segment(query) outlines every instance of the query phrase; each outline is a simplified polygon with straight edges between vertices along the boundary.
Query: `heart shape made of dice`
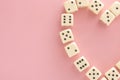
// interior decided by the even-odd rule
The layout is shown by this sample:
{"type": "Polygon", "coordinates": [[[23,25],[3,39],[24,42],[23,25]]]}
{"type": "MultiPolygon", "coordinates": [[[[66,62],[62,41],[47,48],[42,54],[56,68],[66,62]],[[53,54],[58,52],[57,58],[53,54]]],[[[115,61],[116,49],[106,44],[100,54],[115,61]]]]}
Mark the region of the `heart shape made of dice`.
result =
{"type": "MultiPolygon", "coordinates": [[[[77,45],[74,41],[74,37],[72,31],[69,27],[73,26],[74,24],[74,15],[71,13],[78,11],[78,8],[89,7],[87,8],[95,14],[99,14],[103,8],[104,6],[104,4],[99,0],[94,0],[90,1],[86,0],[67,0],[64,4],[64,6],[66,13],[61,14],[61,26],[66,27],[64,28],[68,28],[66,29],[61,31],[60,33],[60,37],[63,44],[67,44],[66,43],[68,44],[64,47],[67,54],[70,58],[78,54],[80,51],[77,45]]],[[[110,7],[110,8],[103,13],[100,18],[101,21],[108,26],[112,23],[115,18],[120,15],[120,3],[119,1],[115,1],[110,7]]],[[[120,78],[120,74],[118,70],[120,70],[120,61],[114,66],[116,67],[113,67],[105,73],[105,76],[100,79],[102,80],[118,80],[120,78]]],[[[89,68],[90,65],[86,58],[83,56],[81,57],[75,61],[74,60],[74,64],[78,70],[79,71],[81,72],[89,68]]],[[[86,74],[87,77],[91,80],[97,80],[101,77],[102,73],[94,66],[90,68],[86,74]]]]}

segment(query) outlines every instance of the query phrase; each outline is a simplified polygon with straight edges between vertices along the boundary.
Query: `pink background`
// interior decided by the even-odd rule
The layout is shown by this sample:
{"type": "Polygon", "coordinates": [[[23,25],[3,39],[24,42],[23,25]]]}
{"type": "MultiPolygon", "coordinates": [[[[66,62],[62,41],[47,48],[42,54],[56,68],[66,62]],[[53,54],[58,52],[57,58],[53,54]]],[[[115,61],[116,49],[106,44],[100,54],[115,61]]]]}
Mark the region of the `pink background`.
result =
{"type": "MultiPolygon", "coordinates": [[[[99,21],[99,18],[100,14],[96,16],[91,12],[87,9],[79,9],[79,11],[74,14],[75,16],[75,24],[72,28],[75,38],[75,40],[79,47],[81,51],[81,53],[77,56],[69,59],[64,50],[64,46],[61,42],[60,38],[59,37],[59,32],[63,29],[60,25],[60,16],[62,12],[64,12],[63,2],[66,0],[10,0],[0,0],[0,80],[88,80],[88,79],[85,75],[85,74],[87,70],[81,73],[77,70],[73,64],[73,61],[79,57],[80,56],[85,56],[89,61],[91,65],[92,66],[96,66],[103,74],[117,62],[120,60],[120,17],[116,18],[116,20],[108,27],[99,21]]],[[[102,1],[105,5],[105,7],[103,11],[109,7],[115,0],[102,0],[102,1]]]]}

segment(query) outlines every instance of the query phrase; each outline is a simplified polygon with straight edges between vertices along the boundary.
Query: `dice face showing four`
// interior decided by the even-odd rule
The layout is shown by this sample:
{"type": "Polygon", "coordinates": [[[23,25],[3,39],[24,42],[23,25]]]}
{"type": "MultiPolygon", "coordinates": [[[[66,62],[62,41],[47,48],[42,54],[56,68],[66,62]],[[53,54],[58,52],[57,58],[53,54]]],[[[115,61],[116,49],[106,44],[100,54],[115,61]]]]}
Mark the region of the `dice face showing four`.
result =
{"type": "Polygon", "coordinates": [[[74,62],[74,64],[79,71],[81,72],[89,67],[89,62],[84,58],[86,57],[81,56],[83,57],[81,57],[74,62]]]}
{"type": "Polygon", "coordinates": [[[105,73],[106,78],[109,80],[118,80],[120,77],[120,75],[118,71],[113,67],[114,68],[112,68],[105,73]]]}
{"type": "Polygon", "coordinates": [[[75,1],[76,0],[67,0],[64,4],[65,9],[67,13],[72,13],[78,11],[77,5],[75,1]]]}

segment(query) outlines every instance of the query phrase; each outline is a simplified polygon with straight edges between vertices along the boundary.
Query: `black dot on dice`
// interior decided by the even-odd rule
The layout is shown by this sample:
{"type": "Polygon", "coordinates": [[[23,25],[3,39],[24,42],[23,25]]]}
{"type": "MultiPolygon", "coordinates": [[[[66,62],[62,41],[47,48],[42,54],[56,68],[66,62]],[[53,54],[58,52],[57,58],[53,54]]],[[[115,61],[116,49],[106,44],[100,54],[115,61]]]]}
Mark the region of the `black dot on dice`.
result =
{"type": "Polygon", "coordinates": [[[95,69],[92,70],[95,71],[95,69]]]}
{"type": "Polygon", "coordinates": [[[88,74],[91,75],[91,73],[88,74]]]}
{"type": "Polygon", "coordinates": [[[98,8],[96,8],[96,11],[98,11],[98,8]]]}
{"type": "Polygon", "coordinates": [[[117,10],[120,8],[116,7],[117,10]]]}
{"type": "Polygon", "coordinates": [[[79,62],[76,63],[79,64],[79,62]]]}
{"type": "Polygon", "coordinates": [[[114,70],[111,72],[116,72],[114,70]]]}
{"type": "Polygon", "coordinates": [[[102,6],[100,3],[99,6],[102,6]]]}
{"type": "Polygon", "coordinates": [[[62,23],[67,23],[65,21],[62,23]]]}
{"type": "Polygon", "coordinates": [[[107,75],[110,76],[110,74],[107,75]]]}
{"type": "Polygon", "coordinates": [[[85,67],[83,64],[82,67],[85,67]]]}
{"type": "Polygon", "coordinates": [[[109,12],[106,12],[106,14],[109,14],[109,12]]]}
{"type": "Polygon", "coordinates": [[[118,77],[118,75],[115,76],[118,77]]]}
{"type": "Polygon", "coordinates": [[[94,2],[97,3],[97,1],[94,2]]]}
{"type": "Polygon", "coordinates": [[[79,63],[81,63],[81,60],[79,60],[79,63]]]}
{"type": "Polygon", "coordinates": [[[64,33],[61,34],[64,35],[64,33]]]}
{"type": "Polygon", "coordinates": [[[79,4],[82,4],[80,1],[79,4]]]}
{"type": "Polygon", "coordinates": [[[76,52],[77,52],[76,48],[75,51],[76,52]]]}
{"type": "Polygon", "coordinates": [[[83,64],[86,66],[87,66],[87,64],[83,64]]]}
{"type": "Polygon", "coordinates": [[[70,11],[70,8],[68,8],[68,11],[70,11]]]}
{"type": "Polygon", "coordinates": [[[95,6],[96,7],[98,7],[97,3],[95,6]]]}
{"type": "Polygon", "coordinates": [[[66,32],[69,33],[69,31],[66,32]]]}
{"type": "Polygon", "coordinates": [[[66,38],[63,39],[66,40],[66,38]]]}
{"type": "Polygon", "coordinates": [[[114,78],[111,79],[114,80],[114,78]]]}
{"type": "Polygon", "coordinates": [[[114,74],[111,75],[114,76],[114,74]]]}
{"type": "Polygon", "coordinates": [[[65,36],[68,37],[67,33],[65,36]]]}
{"type": "Polygon", "coordinates": [[[106,17],[109,18],[109,16],[106,17]]]}
{"type": "Polygon", "coordinates": [[[92,74],[95,75],[95,73],[92,74]]]}
{"type": "Polygon", "coordinates": [[[91,5],[91,7],[94,7],[94,5],[91,5]]]}
{"type": "Polygon", "coordinates": [[[96,74],[99,75],[99,73],[96,74]]]}
{"type": "Polygon", "coordinates": [[[84,59],[81,59],[81,61],[84,61],[84,59]]]}
{"type": "Polygon", "coordinates": [[[110,20],[106,20],[109,22],[110,22],[110,20]]]}
{"type": "Polygon", "coordinates": [[[95,77],[92,78],[95,79],[95,77]]]}
{"type": "Polygon", "coordinates": [[[79,68],[82,69],[82,67],[79,68]]]}
{"type": "Polygon", "coordinates": [[[70,47],[67,47],[67,49],[70,49],[70,47]]]}
{"type": "Polygon", "coordinates": [[[62,16],[65,18],[67,16],[62,16]]]}
{"type": "Polygon", "coordinates": [[[71,21],[68,22],[71,23],[71,21]]]}
{"type": "Polygon", "coordinates": [[[72,4],[75,2],[71,1],[72,4]]]}
{"type": "Polygon", "coordinates": [[[71,36],[68,37],[71,38],[71,36]]]}

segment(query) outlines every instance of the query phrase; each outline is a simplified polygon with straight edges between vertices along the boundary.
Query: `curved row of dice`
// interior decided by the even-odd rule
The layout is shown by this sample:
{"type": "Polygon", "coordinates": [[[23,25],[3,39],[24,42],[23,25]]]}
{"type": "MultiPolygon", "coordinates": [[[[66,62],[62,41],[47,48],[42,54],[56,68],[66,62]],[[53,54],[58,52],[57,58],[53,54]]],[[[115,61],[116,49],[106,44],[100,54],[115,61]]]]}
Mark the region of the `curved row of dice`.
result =
{"type": "MultiPolygon", "coordinates": [[[[80,51],[76,43],[75,41],[74,43],[74,38],[72,30],[68,27],[70,27],[74,25],[74,17],[72,13],[78,11],[78,8],[88,7],[93,13],[98,14],[99,14],[102,9],[103,9],[104,5],[100,0],[94,0],[90,1],[86,0],[67,0],[64,4],[64,5],[66,12],[61,15],[61,26],[65,28],[69,28],[70,29],[65,29],[60,32],[60,37],[63,44],[65,44],[65,48],[64,46],[65,51],[70,58],[80,53],[80,51]]],[[[102,73],[94,66],[90,68],[90,65],[86,58],[83,56],[79,58],[75,61],[74,62],[75,67],[81,72],[87,69],[90,69],[86,72],[86,76],[91,80],[99,80],[97,79],[106,80],[118,80],[120,77],[120,61],[116,64],[117,65],[113,67],[105,73],[105,76],[101,77],[102,73]]],[[[110,25],[113,20],[119,15],[120,15],[120,3],[117,1],[115,1],[110,8],[103,13],[100,18],[100,20],[106,24],[106,25],[110,25]]]]}

